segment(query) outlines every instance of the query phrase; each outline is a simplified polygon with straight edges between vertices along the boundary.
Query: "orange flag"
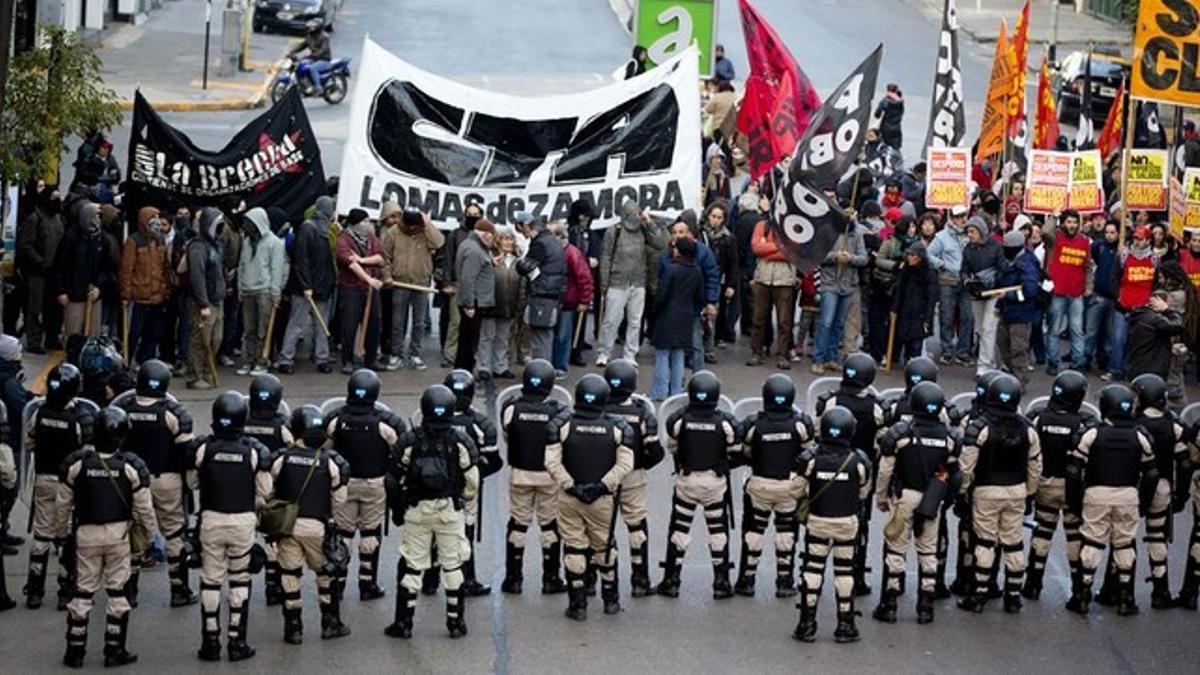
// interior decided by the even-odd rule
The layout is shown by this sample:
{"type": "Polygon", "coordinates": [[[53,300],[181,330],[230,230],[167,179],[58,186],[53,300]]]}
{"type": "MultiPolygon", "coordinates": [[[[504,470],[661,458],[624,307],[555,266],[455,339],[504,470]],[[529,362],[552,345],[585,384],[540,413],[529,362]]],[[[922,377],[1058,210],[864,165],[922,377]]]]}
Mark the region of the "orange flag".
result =
{"type": "Polygon", "coordinates": [[[1002,18],[990,79],[979,139],[976,161],[1002,153],[1004,145],[1004,134],[1006,115],[1005,106],[1012,78],[1010,59],[1011,54],[1007,37],[1006,23],[1002,18]]]}
{"type": "Polygon", "coordinates": [[[1048,56],[1044,55],[1039,78],[1033,147],[1036,149],[1051,150],[1055,149],[1060,135],[1060,131],[1054,93],[1050,84],[1050,76],[1048,56]]]}
{"type": "Polygon", "coordinates": [[[1013,33],[1009,63],[1012,70],[1012,76],[1009,87],[1007,122],[1009,138],[1020,138],[1026,118],[1025,94],[1027,83],[1028,40],[1030,12],[1030,1],[1026,0],[1013,33]]]}
{"type": "Polygon", "coordinates": [[[1103,159],[1107,159],[1110,155],[1122,146],[1123,139],[1126,98],[1127,100],[1125,82],[1122,81],[1109,112],[1104,126],[1095,144],[1103,159]]]}

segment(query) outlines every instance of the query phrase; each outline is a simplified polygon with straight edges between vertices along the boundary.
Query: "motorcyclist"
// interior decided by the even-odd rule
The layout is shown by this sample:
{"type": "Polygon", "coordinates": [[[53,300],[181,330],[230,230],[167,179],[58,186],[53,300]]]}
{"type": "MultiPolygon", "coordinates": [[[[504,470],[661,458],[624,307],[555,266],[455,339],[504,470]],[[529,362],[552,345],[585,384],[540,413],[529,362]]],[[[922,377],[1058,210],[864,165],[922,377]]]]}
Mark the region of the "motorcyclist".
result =
{"type": "Polygon", "coordinates": [[[294,59],[301,53],[308,49],[308,55],[303,60],[307,65],[307,74],[315,92],[320,92],[322,88],[322,74],[329,66],[332,60],[332,55],[329,38],[323,25],[312,21],[307,28],[305,40],[290,51],[288,57],[294,59]]]}

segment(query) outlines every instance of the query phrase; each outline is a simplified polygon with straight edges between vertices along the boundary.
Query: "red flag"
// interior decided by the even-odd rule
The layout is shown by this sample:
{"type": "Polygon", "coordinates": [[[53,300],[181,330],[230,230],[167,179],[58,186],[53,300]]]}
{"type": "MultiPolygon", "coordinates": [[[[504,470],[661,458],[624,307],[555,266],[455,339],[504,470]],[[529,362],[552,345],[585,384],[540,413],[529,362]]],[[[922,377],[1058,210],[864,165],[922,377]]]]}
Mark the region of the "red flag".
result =
{"type": "Polygon", "coordinates": [[[765,174],[783,157],[791,154],[815,113],[821,106],[821,101],[815,89],[777,33],[747,0],[739,0],[745,42],[750,64],[750,71],[737,121],[738,131],[747,136],[749,141],[748,163],[752,177],[756,179],[765,174]]]}
{"type": "Polygon", "coordinates": [[[1095,145],[1100,151],[1102,158],[1106,160],[1112,153],[1117,151],[1123,144],[1126,92],[1125,82],[1122,81],[1109,112],[1104,126],[1095,145]]]}
{"type": "Polygon", "coordinates": [[[1026,0],[1013,33],[1010,63],[1015,64],[1008,100],[1008,138],[1013,139],[1021,137],[1026,119],[1025,93],[1027,81],[1028,41],[1030,14],[1030,1],[1026,0]]]}
{"type": "Polygon", "coordinates": [[[1060,130],[1054,95],[1050,82],[1048,57],[1044,55],[1040,73],[1038,87],[1033,145],[1034,149],[1055,150],[1060,135],[1060,130]]]}

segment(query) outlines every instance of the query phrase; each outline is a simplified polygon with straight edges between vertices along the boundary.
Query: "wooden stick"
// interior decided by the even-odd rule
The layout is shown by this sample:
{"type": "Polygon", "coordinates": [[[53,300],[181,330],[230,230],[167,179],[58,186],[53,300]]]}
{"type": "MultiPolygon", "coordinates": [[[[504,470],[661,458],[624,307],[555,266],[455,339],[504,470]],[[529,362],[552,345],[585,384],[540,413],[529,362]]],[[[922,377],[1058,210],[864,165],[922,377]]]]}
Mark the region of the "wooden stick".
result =
{"type": "Polygon", "coordinates": [[[987,298],[1000,297],[1010,292],[1021,290],[1021,284],[1007,287],[996,288],[981,292],[980,297],[987,298]]]}
{"type": "Polygon", "coordinates": [[[395,288],[400,288],[420,292],[432,294],[438,293],[437,289],[429,287],[401,282],[393,281],[389,284],[395,288]]]}
{"type": "Polygon", "coordinates": [[[122,321],[123,333],[122,348],[123,358],[127,365],[129,362],[129,345],[130,323],[128,303],[122,301],[122,321]]]}
{"type": "Polygon", "coordinates": [[[897,312],[894,311],[890,313],[887,346],[883,370],[890,373],[893,363],[895,334],[897,326],[898,316],[897,312]]]}
{"type": "Polygon", "coordinates": [[[93,304],[90,298],[85,299],[85,313],[82,333],[85,337],[90,335],[92,307],[93,304]]]}
{"type": "Polygon", "coordinates": [[[273,330],[275,322],[277,310],[277,305],[273,304],[269,316],[265,338],[261,355],[262,360],[269,362],[271,346],[272,346],[273,330]]]}
{"type": "Polygon", "coordinates": [[[360,359],[365,358],[365,343],[366,335],[369,325],[369,317],[371,312],[374,290],[368,286],[367,291],[367,296],[361,321],[354,348],[354,353],[355,357],[360,359]]]}
{"type": "Polygon", "coordinates": [[[331,337],[330,331],[319,309],[314,300],[311,296],[306,295],[305,298],[309,304],[313,315],[327,339],[331,337]]]}
{"type": "Polygon", "coordinates": [[[1131,210],[1128,204],[1128,175],[1134,139],[1134,128],[1137,120],[1134,110],[1134,98],[1129,94],[1125,111],[1125,140],[1122,155],[1122,165],[1120,185],[1120,199],[1122,206],[1122,217],[1119,224],[1118,250],[1124,249],[1126,245],[1126,236],[1128,224],[1131,220],[1131,210]]]}
{"type": "Polygon", "coordinates": [[[65,352],[61,350],[49,352],[46,360],[41,369],[29,388],[30,392],[37,396],[41,396],[45,395],[48,377],[51,371],[65,360],[65,352]]]}
{"type": "Polygon", "coordinates": [[[586,311],[582,312],[577,312],[576,326],[572,343],[572,348],[577,350],[584,325],[586,320],[586,311]]]}

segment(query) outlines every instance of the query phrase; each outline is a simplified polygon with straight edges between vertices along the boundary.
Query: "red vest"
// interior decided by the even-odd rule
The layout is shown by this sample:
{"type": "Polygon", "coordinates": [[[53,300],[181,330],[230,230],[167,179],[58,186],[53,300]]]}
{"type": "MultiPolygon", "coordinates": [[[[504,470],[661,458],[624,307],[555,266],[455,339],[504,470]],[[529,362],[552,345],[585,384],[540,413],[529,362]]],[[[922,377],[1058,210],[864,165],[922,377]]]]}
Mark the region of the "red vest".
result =
{"type": "Polygon", "coordinates": [[[1118,298],[1118,303],[1123,309],[1131,310],[1146,306],[1152,292],[1156,263],[1155,256],[1150,255],[1140,259],[1128,254],[1123,266],[1121,282],[1118,298]]]}
{"type": "Polygon", "coordinates": [[[1179,255],[1179,260],[1181,265],[1191,280],[1199,293],[1200,291],[1200,255],[1193,254],[1190,250],[1185,248],[1180,250],[1179,255]]]}
{"type": "Polygon", "coordinates": [[[1057,236],[1048,269],[1049,275],[1054,284],[1054,295],[1070,297],[1081,297],[1085,292],[1086,274],[1091,248],[1091,239],[1079,232],[1073,237],[1069,237],[1063,232],[1057,236]]]}

